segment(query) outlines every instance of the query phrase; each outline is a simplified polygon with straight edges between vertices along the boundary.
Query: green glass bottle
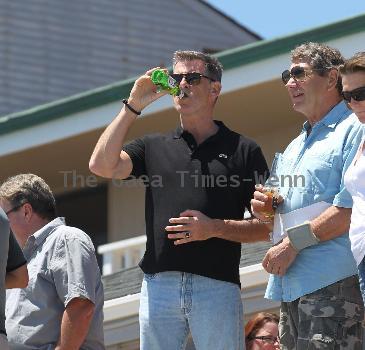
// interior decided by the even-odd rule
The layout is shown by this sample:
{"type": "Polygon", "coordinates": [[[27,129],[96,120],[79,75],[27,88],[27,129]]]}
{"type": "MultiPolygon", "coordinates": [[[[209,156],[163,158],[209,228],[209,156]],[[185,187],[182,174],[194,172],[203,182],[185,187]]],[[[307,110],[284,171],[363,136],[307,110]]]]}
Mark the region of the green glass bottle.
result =
{"type": "Polygon", "coordinates": [[[177,96],[180,98],[184,97],[184,92],[180,90],[180,89],[175,79],[174,79],[164,71],[160,69],[157,69],[152,72],[151,77],[152,82],[157,86],[158,86],[160,90],[167,90],[170,95],[177,96]]]}

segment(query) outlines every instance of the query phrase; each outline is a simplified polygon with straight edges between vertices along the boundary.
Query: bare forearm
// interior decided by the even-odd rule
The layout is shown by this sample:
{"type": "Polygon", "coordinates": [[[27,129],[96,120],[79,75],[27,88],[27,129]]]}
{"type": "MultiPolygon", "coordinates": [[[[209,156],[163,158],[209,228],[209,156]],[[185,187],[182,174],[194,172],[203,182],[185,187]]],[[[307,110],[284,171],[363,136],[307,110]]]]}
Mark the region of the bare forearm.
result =
{"type": "Polygon", "coordinates": [[[128,131],[137,116],[131,109],[140,112],[146,107],[154,101],[167,93],[166,91],[156,92],[157,87],[153,83],[150,77],[155,68],[153,68],[137,79],[134,84],[129,96],[128,101],[130,108],[124,105],[117,117],[113,121],[106,129],[100,137],[89,162],[89,167],[92,172],[98,175],[109,178],[127,178],[132,170],[132,164],[128,155],[121,151],[123,145],[128,131]]]}
{"type": "Polygon", "coordinates": [[[120,153],[128,131],[136,118],[136,115],[127,108],[123,107],[117,116],[101,135],[95,147],[89,163],[90,170],[94,173],[101,176],[110,178],[118,176],[117,172],[121,160],[120,153]]]}
{"type": "Polygon", "coordinates": [[[60,338],[55,349],[56,350],[78,350],[84,341],[89,329],[90,323],[92,319],[94,310],[94,305],[90,301],[86,300],[72,300],[68,305],[63,313],[61,325],[60,338]]]}
{"type": "Polygon", "coordinates": [[[246,243],[250,243],[262,241],[268,241],[269,237],[270,229],[263,223],[256,219],[250,220],[214,220],[215,225],[214,230],[214,235],[220,238],[237,242],[246,243]]]}
{"type": "Polygon", "coordinates": [[[164,228],[168,233],[168,238],[174,241],[175,245],[190,243],[193,241],[197,241],[206,240],[214,237],[241,243],[249,243],[261,241],[269,241],[269,236],[270,228],[263,223],[256,219],[250,220],[230,220],[212,219],[205,215],[199,211],[189,209],[181,213],[179,218],[170,218],[169,225],[164,228]]]}
{"type": "Polygon", "coordinates": [[[311,227],[313,231],[317,238],[321,241],[325,241],[333,239],[338,237],[347,232],[348,232],[350,223],[351,215],[351,209],[332,206],[329,208],[316,218],[311,221],[311,227]]]}
{"type": "MultiPolygon", "coordinates": [[[[313,232],[320,241],[325,241],[336,238],[348,231],[351,214],[351,209],[341,208],[333,206],[326,210],[316,218],[310,222],[311,227],[313,232]]],[[[264,257],[262,265],[267,272],[283,276],[294,261],[299,253],[293,246],[287,236],[283,241],[270,248],[264,257]]]]}

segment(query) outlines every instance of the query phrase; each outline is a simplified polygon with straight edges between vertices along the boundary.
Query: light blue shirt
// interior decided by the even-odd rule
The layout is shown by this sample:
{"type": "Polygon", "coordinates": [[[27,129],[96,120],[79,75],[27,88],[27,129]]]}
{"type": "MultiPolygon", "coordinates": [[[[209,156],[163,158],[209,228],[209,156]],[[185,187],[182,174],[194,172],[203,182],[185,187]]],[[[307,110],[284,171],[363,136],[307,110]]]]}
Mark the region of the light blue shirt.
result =
{"type": "MultiPolygon", "coordinates": [[[[343,101],[337,105],[322,119],[315,124],[307,137],[307,132],[310,128],[310,124],[306,122],[300,135],[290,143],[283,155],[283,159],[279,173],[283,175],[291,175],[291,185],[288,178],[281,177],[281,190],[285,200],[278,210],[283,214],[319,202],[324,201],[338,207],[351,208],[352,204],[351,196],[344,187],[344,175],[357,151],[362,135],[362,127],[356,116],[349,111],[343,101]]],[[[265,297],[274,300],[289,302],[309,293],[313,292],[347,277],[357,274],[356,264],[351,251],[348,233],[344,233],[340,237],[303,249],[298,255],[284,276],[270,275],[265,297]]]]}

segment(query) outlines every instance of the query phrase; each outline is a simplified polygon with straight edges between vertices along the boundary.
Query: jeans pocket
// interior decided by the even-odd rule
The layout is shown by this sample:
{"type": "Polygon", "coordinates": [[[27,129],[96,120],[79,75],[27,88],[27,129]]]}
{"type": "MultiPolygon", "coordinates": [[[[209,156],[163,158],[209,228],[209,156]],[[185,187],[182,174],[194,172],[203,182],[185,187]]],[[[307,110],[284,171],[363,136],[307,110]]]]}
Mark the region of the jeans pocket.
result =
{"type": "Polygon", "coordinates": [[[144,279],[148,281],[152,281],[153,280],[157,277],[158,273],[148,274],[150,273],[145,273],[144,275],[144,279]]]}

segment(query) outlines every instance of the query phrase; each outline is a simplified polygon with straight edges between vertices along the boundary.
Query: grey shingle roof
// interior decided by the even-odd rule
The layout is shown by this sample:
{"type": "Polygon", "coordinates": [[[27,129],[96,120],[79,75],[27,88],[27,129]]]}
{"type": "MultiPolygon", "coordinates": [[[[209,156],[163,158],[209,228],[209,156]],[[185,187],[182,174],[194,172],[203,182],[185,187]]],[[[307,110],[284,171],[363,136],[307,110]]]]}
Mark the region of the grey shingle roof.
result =
{"type": "MultiPolygon", "coordinates": [[[[280,54],[287,54],[296,46],[306,41],[326,42],[332,40],[343,39],[347,36],[363,32],[365,27],[365,13],[361,15],[291,35],[270,40],[261,41],[248,45],[227,50],[217,55],[224,66],[226,70],[236,68],[267,59],[269,59],[280,54]]],[[[89,109],[99,107],[105,104],[117,101],[128,96],[135,76],[133,77],[85,92],[76,95],[27,110],[19,112],[0,118],[0,135],[19,130],[35,126],[67,116],[71,116],[76,113],[89,109]]],[[[7,99],[2,94],[4,89],[3,82],[0,77],[0,107],[6,103],[7,99]]],[[[0,68],[2,63],[1,58],[3,48],[0,45],[0,68]]],[[[0,10],[0,23],[2,14],[0,10]]],[[[2,34],[0,29],[0,41],[2,34]]]]}
{"type": "MultiPolygon", "coordinates": [[[[143,274],[139,267],[133,267],[128,269],[122,270],[110,275],[103,276],[104,289],[105,295],[105,300],[108,300],[125,296],[127,295],[139,293],[140,291],[143,274]]],[[[258,243],[242,244],[242,253],[240,267],[243,267],[259,263],[263,260],[264,255],[271,245],[271,242],[260,242],[258,243]]]]}
{"type": "Polygon", "coordinates": [[[259,40],[257,35],[243,27],[200,0],[154,0],[152,6],[150,0],[110,0],[16,1],[0,0],[0,116],[21,110],[144,73],[147,68],[159,65],[170,65],[170,59],[173,52],[178,49],[212,50],[219,51],[259,40]]]}

